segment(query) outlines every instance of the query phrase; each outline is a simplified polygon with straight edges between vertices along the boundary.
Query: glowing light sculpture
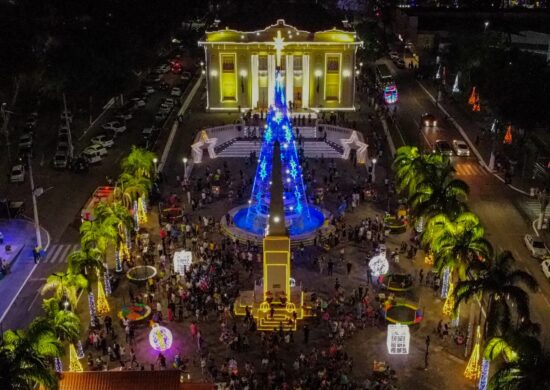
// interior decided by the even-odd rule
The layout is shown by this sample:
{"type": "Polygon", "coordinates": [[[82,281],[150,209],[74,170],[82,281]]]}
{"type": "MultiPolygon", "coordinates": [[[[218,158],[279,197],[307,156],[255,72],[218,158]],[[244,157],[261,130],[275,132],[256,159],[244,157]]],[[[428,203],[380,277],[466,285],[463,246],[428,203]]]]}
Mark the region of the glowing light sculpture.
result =
{"type": "Polygon", "coordinates": [[[112,291],[109,272],[107,267],[104,273],[104,277],[105,293],[108,296],[110,296],[112,292],[112,291]]]}
{"type": "Polygon", "coordinates": [[[476,332],[476,341],[471,355],[468,363],[464,372],[464,376],[468,379],[473,380],[477,380],[480,376],[480,341],[481,337],[480,332],[480,327],[478,324],[476,332]]]}
{"type": "Polygon", "coordinates": [[[69,371],[72,372],[82,372],[83,370],[82,364],[80,362],[77,356],[77,354],[76,349],[74,344],[70,344],[69,347],[69,371]]]}
{"type": "Polygon", "coordinates": [[[120,253],[120,247],[119,250],[115,251],[115,272],[119,273],[122,272],[122,265],[120,253]]]}
{"type": "Polygon", "coordinates": [[[410,333],[408,325],[398,324],[388,324],[387,343],[388,353],[393,355],[394,354],[409,354],[410,337],[410,333]]]}
{"type": "Polygon", "coordinates": [[[90,291],[88,295],[89,310],[90,316],[90,320],[92,325],[95,325],[95,317],[97,316],[97,312],[96,305],[95,297],[92,291],[90,291]]]}
{"type": "Polygon", "coordinates": [[[157,324],[154,325],[149,334],[149,342],[152,348],[156,350],[161,352],[171,348],[173,341],[173,336],[171,331],[167,328],[157,324]]]}
{"type": "Polygon", "coordinates": [[[513,139],[512,132],[512,126],[510,125],[508,125],[504,138],[503,143],[508,145],[512,144],[513,139]]]}
{"type": "Polygon", "coordinates": [[[373,276],[377,277],[381,275],[385,275],[389,270],[389,263],[386,257],[385,253],[380,253],[372,258],[369,262],[369,268],[371,269],[372,273],[373,276]]]}
{"type": "Polygon", "coordinates": [[[140,197],[137,202],[137,216],[138,224],[142,225],[146,223],[147,223],[147,211],[146,200],[142,197],[140,197]]]}
{"type": "Polygon", "coordinates": [[[63,367],[61,359],[57,357],[55,357],[54,360],[54,365],[56,373],[61,373],[63,371],[63,367]]]}
{"type": "Polygon", "coordinates": [[[454,284],[451,282],[449,282],[448,292],[447,295],[443,308],[443,314],[449,316],[453,315],[454,304],[455,306],[454,291],[454,284]]]}
{"type": "Polygon", "coordinates": [[[487,390],[489,375],[490,361],[484,358],[482,359],[480,376],[477,389],[480,390],[487,390]]]}
{"type": "Polygon", "coordinates": [[[83,346],[81,340],[78,340],[77,345],[77,357],[80,359],[82,359],[85,355],[83,348],[83,346]]]}
{"type": "Polygon", "coordinates": [[[97,313],[100,315],[105,315],[109,313],[110,312],[110,308],[108,303],[103,285],[100,279],[98,279],[98,290],[97,309],[97,313]]]}
{"type": "Polygon", "coordinates": [[[472,91],[469,98],[468,103],[469,104],[473,106],[476,102],[477,93],[475,85],[472,89],[472,91]]]}
{"type": "Polygon", "coordinates": [[[445,267],[443,273],[441,291],[440,297],[443,298],[448,298],[450,279],[450,269],[449,267],[445,267]]]}
{"type": "Polygon", "coordinates": [[[455,93],[459,93],[460,91],[459,82],[460,72],[457,72],[452,89],[452,92],[455,93]]]}
{"type": "Polygon", "coordinates": [[[265,236],[271,198],[272,168],[274,144],[277,140],[280,145],[281,171],[284,185],[283,190],[285,224],[288,228],[291,236],[314,230],[321,226],[324,221],[324,216],[321,211],[308,205],[308,200],[298,153],[291,121],[287,112],[284,83],[278,70],[275,78],[274,97],[274,103],[268,111],[265,129],[254,180],[249,206],[235,215],[234,220],[236,226],[246,231],[265,236]]]}

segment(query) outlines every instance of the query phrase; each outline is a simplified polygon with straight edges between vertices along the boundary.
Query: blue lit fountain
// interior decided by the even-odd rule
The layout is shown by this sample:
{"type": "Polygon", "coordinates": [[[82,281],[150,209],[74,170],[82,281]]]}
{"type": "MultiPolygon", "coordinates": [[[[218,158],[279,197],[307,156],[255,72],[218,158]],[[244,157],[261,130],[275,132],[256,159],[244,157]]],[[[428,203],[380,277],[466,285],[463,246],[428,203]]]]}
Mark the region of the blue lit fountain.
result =
{"type": "Polygon", "coordinates": [[[291,237],[302,236],[313,232],[323,225],[325,217],[322,211],[308,204],[300,163],[291,122],[287,112],[282,76],[277,70],[276,75],[274,104],[268,111],[259,159],[249,205],[238,210],[232,218],[236,227],[254,235],[265,236],[270,206],[270,193],[274,143],[278,140],[281,150],[281,160],[285,217],[285,223],[291,237]]]}

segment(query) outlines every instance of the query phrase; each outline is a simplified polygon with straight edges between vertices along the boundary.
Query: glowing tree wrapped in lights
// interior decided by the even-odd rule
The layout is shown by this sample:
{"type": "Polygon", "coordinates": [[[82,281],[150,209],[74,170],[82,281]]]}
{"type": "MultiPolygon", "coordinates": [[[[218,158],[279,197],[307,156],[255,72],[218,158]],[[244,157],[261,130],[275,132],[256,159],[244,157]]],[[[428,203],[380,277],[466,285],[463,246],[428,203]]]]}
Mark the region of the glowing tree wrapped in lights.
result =
{"type": "Polygon", "coordinates": [[[284,186],[283,191],[285,222],[291,236],[314,230],[322,225],[324,218],[322,212],[308,205],[308,200],[306,196],[306,189],[303,181],[299,155],[296,147],[293,129],[287,110],[283,79],[279,71],[277,71],[274,95],[274,105],[270,107],[267,115],[266,124],[253,187],[248,208],[241,210],[244,215],[235,217],[235,222],[238,227],[257,234],[265,235],[270,205],[270,192],[274,142],[278,141],[281,146],[281,172],[284,186]]]}
{"type": "Polygon", "coordinates": [[[105,315],[109,313],[110,312],[110,308],[108,303],[103,285],[99,277],[98,280],[98,290],[97,309],[97,313],[100,315],[105,315]]]}
{"type": "Polygon", "coordinates": [[[74,372],[82,372],[83,370],[82,364],[80,362],[78,358],[76,349],[74,345],[75,344],[70,344],[69,347],[69,371],[74,372]]]}
{"type": "Polygon", "coordinates": [[[449,282],[449,285],[445,302],[443,308],[443,314],[448,316],[452,315],[455,303],[454,294],[453,295],[454,289],[454,284],[451,282],[449,282]]]}
{"type": "Polygon", "coordinates": [[[97,312],[96,305],[95,297],[92,291],[90,291],[88,297],[90,320],[92,325],[95,326],[95,317],[97,316],[97,312]]]}
{"type": "Polygon", "coordinates": [[[63,371],[63,367],[61,359],[57,357],[55,357],[54,360],[54,365],[56,373],[61,373],[63,371]]]}
{"type": "Polygon", "coordinates": [[[473,350],[466,368],[464,372],[464,376],[468,379],[473,380],[477,380],[480,376],[481,369],[480,364],[480,344],[481,340],[480,327],[478,324],[476,332],[476,341],[473,350]]]}

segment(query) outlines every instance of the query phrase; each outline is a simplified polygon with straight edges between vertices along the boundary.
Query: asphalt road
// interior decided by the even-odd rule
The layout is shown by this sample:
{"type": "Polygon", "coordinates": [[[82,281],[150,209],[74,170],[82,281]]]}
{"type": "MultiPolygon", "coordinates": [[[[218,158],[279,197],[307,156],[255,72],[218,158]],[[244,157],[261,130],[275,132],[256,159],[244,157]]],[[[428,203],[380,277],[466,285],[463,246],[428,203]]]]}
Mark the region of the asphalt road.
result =
{"type": "MultiPolygon", "coordinates": [[[[161,102],[170,94],[170,90],[162,91],[158,90],[148,98],[147,106],[134,112],[134,117],[127,121],[127,130],[115,139],[115,144],[99,164],[91,165],[87,173],[74,173],[68,170],[55,170],[51,164],[51,160],[55,151],[57,130],[60,122],[58,113],[44,113],[40,115],[34,138],[34,158],[32,162],[35,186],[49,189],[37,200],[41,225],[48,230],[51,236],[51,245],[45,259],[36,270],[25,286],[2,324],[3,328],[15,328],[24,326],[41,312],[41,299],[39,291],[47,276],[66,268],[66,258],[69,253],[79,248],[80,211],[97,186],[106,185],[106,177],[116,178],[120,172],[120,162],[128,153],[132,145],[143,145],[142,129],[154,125],[154,116],[161,102]]],[[[81,141],[77,141],[86,127],[84,118],[76,116],[74,121],[76,125],[72,131],[75,144],[75,156],[90,144],[90,138],[102,132],[101,125],[114,119],[118,109],[112,108],[85,134],[81,141]]],[[[28,176],[24,177],[26,182],[18,184],[9,183],[9,179],[6,175],[0,180],[3,190],[2,195],[13,200],[24,200],[26,204],[26,214],[32,217],[32,202],[28,176]]],[[[174,109],[164,125],[153,151],[161,150],[166,139],[168,131],[180,104],[176,103],[174,109]]],[[[182,85],[178,76],[167,73],[162,77],[171,85],[179,84],[184,88],[193,83],[189,81],[182,85]]],[[[19,135],[13,134],[15,143],[19,135]]]]}
{"type": "MultiPolygon", "coordinates": [[[[469,208],[479,216],[486,229],[486,236],[493,244],[496,250],[511,250],[516,260],[516,266],[531,273],[540,284],[540,292],[530,294],[532,319],[542,325],[543,330],[542,339],[546,342],[550,342],[550,284],[541,271],[539,261],[531,257],[523,243],[523,235],[533,233],[531,221],[526,220],[516,207],[514,200],[523,196],[506,186],[483,168],[474,157],[455,157],[451,158],[455,166],[457,177],[465,181],[470,187],[469,208]]],[[[437,139],[447,140],[450,144],[455,139],[463,140],[456,129],[445,122],[443,114],[438,110],[408,70],[399,70],[388,61],[388,65],[394,74],[399,92],[399,101],[396,116],[396,126],[392,130],[392,136],[397,147],[406,143],[418,145],[427,150],[432,150],[437,139]],[[420,118],[423,113],[430,113],[436,116],[439,125],[435,128],[420,127],[420,118]]]]}

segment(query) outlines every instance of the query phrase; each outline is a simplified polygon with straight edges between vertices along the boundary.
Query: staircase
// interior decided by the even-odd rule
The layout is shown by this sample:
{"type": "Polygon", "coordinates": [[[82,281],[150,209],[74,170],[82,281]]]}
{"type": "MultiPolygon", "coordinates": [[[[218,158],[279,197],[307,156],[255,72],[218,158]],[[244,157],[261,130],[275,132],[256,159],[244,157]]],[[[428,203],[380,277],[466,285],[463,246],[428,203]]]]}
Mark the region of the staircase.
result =
{"type": "MultiPolygon", "coordinates": [[[[248,157],[252,151],[256,151],[256,153],[259,157],[261,145],[261,140],[240,140],[236,139],[228,142],[216,147],[217,157],[228,158],[244,158],[248,157]]],[[[317,139],[305,138],[303,144],[304,153],[305,157],[314,158],[321,158],[321,157],[329,159],[342,157],[342,152],[338,150],[337,146],[317,139]]]]}
{"type": "Polygon", "coordinates": [[[259,318],[258,325],[258,330],[263,331],[276,331],[281,327],[281,323],[284,331],[296,331],[296,323],[294,322],[289,323],[289,320],[292,320],[292,316],[290,312],[289,314],[284,307],[276,307],[273,318],[270,317],[270,312],[265,313],[258,313],[259,318]]]}

